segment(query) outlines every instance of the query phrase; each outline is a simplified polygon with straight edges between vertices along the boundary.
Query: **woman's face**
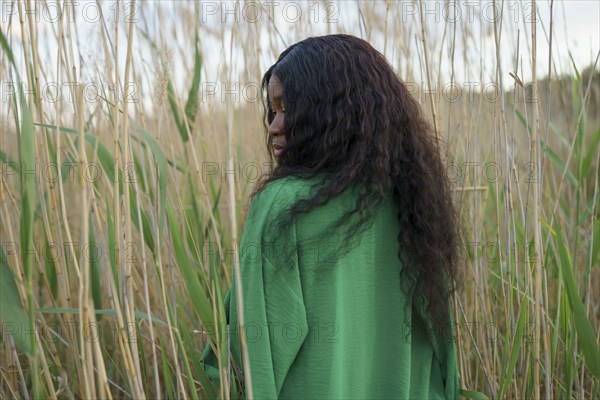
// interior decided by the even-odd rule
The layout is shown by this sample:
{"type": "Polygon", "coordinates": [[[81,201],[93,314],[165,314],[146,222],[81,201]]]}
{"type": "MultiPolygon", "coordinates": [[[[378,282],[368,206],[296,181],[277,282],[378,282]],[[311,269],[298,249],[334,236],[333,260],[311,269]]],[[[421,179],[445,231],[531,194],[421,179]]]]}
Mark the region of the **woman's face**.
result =
{"type": "Polygon", "coordinates": [[[268,84],[268,88],[267,88],[270,107],[274,114],[273,119],[268,127],[268,131],[274,152],[274,156],[278,158],[283,152],[286,142],[284,132],[285,105],[283,103],[282,94],[283,90],[281,82],[275,75],[271,75],[268,84]]]}

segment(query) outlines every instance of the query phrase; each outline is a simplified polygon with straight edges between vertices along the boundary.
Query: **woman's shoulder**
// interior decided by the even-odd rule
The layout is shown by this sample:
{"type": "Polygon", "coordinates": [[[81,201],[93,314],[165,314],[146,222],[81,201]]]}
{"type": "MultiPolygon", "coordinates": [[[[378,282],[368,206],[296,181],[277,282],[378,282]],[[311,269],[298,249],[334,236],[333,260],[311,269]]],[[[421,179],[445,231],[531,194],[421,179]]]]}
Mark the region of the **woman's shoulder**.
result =
{"type": "Polygon", "coordinates": [[[288,176],[267,183],[264,187],[253,196],[246,213],[244,220],[245,231],[251,229],[267,236],[273,234],[272,230],[276,227],[286,226],[290,221],[288,218],[290,209],[299,199],[310,197],[315,180],[302,178],[297,176],[288,176]]]}
{"type": "Polygon", "coordinates": [[[319,177],[306,177],[294,175],[285,177],[272,181],[267,184],[257,193],[253,202],[262,203],[272,203],[275,208],[282,208],[288,206],[300,198],[309,195],[321,181],[319,177]]]}

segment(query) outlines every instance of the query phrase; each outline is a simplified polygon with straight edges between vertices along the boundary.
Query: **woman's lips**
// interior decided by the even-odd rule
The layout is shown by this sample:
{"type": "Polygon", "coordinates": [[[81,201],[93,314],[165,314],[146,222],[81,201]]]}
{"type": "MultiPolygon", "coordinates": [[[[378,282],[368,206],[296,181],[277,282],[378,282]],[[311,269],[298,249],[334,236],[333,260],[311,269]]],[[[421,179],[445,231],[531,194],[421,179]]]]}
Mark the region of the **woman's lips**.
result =
{"type": "Polygon", "coordinates": [[[273,143],[274,155],[276,157],[278,157],[283,153],[284,145],[278,144],[273,143]]]}

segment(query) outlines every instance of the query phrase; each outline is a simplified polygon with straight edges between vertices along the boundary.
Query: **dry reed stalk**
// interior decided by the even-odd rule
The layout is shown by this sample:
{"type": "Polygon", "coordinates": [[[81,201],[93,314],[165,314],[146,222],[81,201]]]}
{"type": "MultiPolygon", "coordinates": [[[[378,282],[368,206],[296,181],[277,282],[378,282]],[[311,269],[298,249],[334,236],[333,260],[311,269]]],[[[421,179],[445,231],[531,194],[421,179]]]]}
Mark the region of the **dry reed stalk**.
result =
{"type": "MultiPolygon", "coordinates": [[[[254,400],[249,358],[245,335],[243,334],[245,325],[242,282],[241,278],[239,252],[237,233],[237,221],[235,207],[235,187],[233,178],[231,174],[227,174],[227,180],[229,196],[229,208],[232,227],[232,241],[234,253],[234,273],[236,284],[236,296],[238,319],[238,328],[241,333],[240,338],[244,369],[245,385],[248,399],[254,400]]],[[[230,96],[228,105],[229,111],[227,115],[228,161],[228,169],[233,171],[232,129],[233,131],[233,115],[234,109],[230,96]]],[[[233,48],[234,38],[237,31],[234,26],[231,36],[229,56],[230,63],[229,74],[229,81],[233,81],[232,73],[233,61],[233,48]]],[[[229,400],[229,390],[227,386],[225,393],[225,399],[229,400]]]]}
{"type": "MultiPolygon", "coordinates": [[[[56,270],[58,294],[58,299],[54,301],[62,308],[67,308],[71,307],[71,290],[69,269],[66,260],[61,259],[55,266],[56,270]]],[[[63,179],[58,179],[58,207],[53,205],[54,216],[54,220],[56,224],[62,223],[69,242],[69,249],[72,255],[74,254],[74,249],[72,245],[71,233],[67,218],[63,179]]],[[[67,57],[60,57],[64,52],[66,47],[64,35],[64,30],[63,19],[60,19],[57,40],[56,82],[61,82],[61,68],[67,57]]],[[[65,315],[58,318],[61,325],[62,330],[66,335],[69,343],[75,343],[74,332],[70,329],[66,329],[65,324],[71,317],[65,315]]],[[[61,135],[57,135],[56,142],[56,159],[57,165],[62,165],[63,147],[63,139],[61,135]]],[[[55,107],[57,131],[62,128],[63,106],[62,102],[56,102],[55,107]]],[[[67,356],[70,361],[65,364],[74,364],[79,371],[80,365],[79,358],[70,352],[67,356]]],[[[56,235],[61,243],[64,243],[62,231],[57,225],[56,235]]],[[[58,367],[63,371],[64,370],[58,354],[55,358],[58,367]]],[[[67,379],[67,373],[63,372],[61,377],[65,382],[67,379]]],[[[74,146],[69,137],[64,139],[72,146],[74,146]]],[[[67,75],[70,72],[67,66],[65,66],[67,75]]],[[[77,260],[73,256],[72,260],[77,260]]],[[[72,394],[69,389],[68,393],[72,394]]]]}
{"type": "MultiPolygon", "coordinates": [[[[89,325],[90,320],[89,315],[93,310],[93,305],[90,311],[90,284],[89,245],[82,250],[79,261],[79,265],[81,273],[79,278],[78,300],[80,321],[79,322],[79,351],[81,352],[83,373],[82,386],[84,396],[88,398],[95,397],[96,393],[94,380],[93,359],[93,354],[91,349],[91,345],[86,338],[86,329],[89,325]]],[[[88,161],[85,152],[84,127],[84,111],[83,88],[77,85],[75,97],[77,102],[76,109],[77,115],[79,143],[78,142],[79,160],[80,164],[84,164],[88,161]]],[[[89,230],[89,221],[88,196],[87,183],[83,174],[80,174],[79,180],[80,186],[81,212],[80,219],[81,217],[82,234],[86,235],[89,230]]]]}
{"type": "MultiPolygon", "coordinates": [[[[149,329],[151,343],[156,343],[156,339],[152,317],[151,301],[148,280],[148,264],[146,256],[146,245],[145,247],[144,229],[139,230],[141,249],[141,269],[142,275],[143,297],[145,301],[146,311],[149,321],[148,325],[149,329]]],[[[162,399],[157,353],[155,344],[151,346],[155,395],[158,400],[162,399]]],[[[136,200],[136,205],[137,221],[142,221],[141,201],[138,178],[132,180],[132,184],[136,200]]],[[[149,182],[145,172],[146,163],[142,163],[142,168],[144,168],[143,175],[145,176],[144,181],[149,182]]],[[[142,120],[139,126],[145,126],[142,120]]],[[[133,153],[133,149],[130,147],[129,152],[133,153]]],[[[128,102],[126,95],[124,100],[128,102]]],[[[143,115],[140,111],[137,115],[143,115]]],[[[129,27],[133,26],[132,22],[129,27]]],[[[157,247],[159,250],[160,253],[160,247],[157,247]]],[[[159,182],[158,179],[154,181],[159,182]]]]}
{"type": "MultiPolygon", "coordinates": [[[[31,101],[24,100],[25,102],[33,105],[40,116],[40,109],[34,105],[40,102],[41,97],[39,84],[37,43],[33,21],[32,13],[27,13],[29,30],[29,36],[26,36],[25,22],[21,3],[19,1],[18,6],[18,11],[24,48],[28,41],[31,46],[33,60],[29,60],[26,50],[24,53],[29,87],[36,87],[35,91],[36,97],[33,97],[31,101]],[[33,77],[36,81],[32,82],[33,77]]],[[[41,395],[40,391],[38,374],[39,368],[39,362],[41,362],[43,376],[50,389],[50,396],[54,396],[54,392],[53,383],[48,371],[48,368],[43,349],[39,354],[37,343],[40,343],[39,332],[34,328],[34,339],[32,339],[32,355],[31,355],[33,374],[32,381],[33,393],[34,397],[41,395]]],[[[36,306],[33,294],[33,266],[29,266],[29,274],[26,270],[26,281],[27,296],[23,299],[28,312],[30,326],[35,327],[35,313],[36,306]]],[[[33,140],[33,150],[37,154],[37,141],[34,133],[33,140]]],[[[39,5],[36,3],[34,8],[32,8],[31,0],[29,0],[26,6],[30,9],[36,9],[39,5]]],[[[23,247],[27,243],[21,243],[23,247]]],[[[25,270],[28,266],[23,266],[25,270]]]]}
{"type": "MultiPolygon", "coordinates": [[[[98,381],[98,398],[105,398],[112,400],[112,394],[110,390],[110,381],[106,373],[106,368],[99,340],[93,340],[93,349],[94,365],[98,366],[93,368],[96,372],[98,381]]],[[[91,213],[96,219],[96,225],[100,226],[99,216],[97,212],[98,208],[93,196],[91,202],[91,213]]],[[[93,311],[90,315],[90,326],[99,327],[96,317],[96,313],[93,311]]],[[[94,311],[95,309],[94,304],[90,297],[88,299],[89,303],[94,311]]]]}
{"type": "MultiPolygon", "coordinates": [[[[127,292],[134,289],[126,286],[132,284],[126,270],[125,277],[121,276],[121,288],[126,288],[123,297],[124,302],[119,301],[119,294],[116,290],[116,284],[111,280],[112,299],[115,307],[119,329],[118,340],[128,378],[132,386],[134,397],[143,398],[138,378],[134,356],[133,352],[137,354],[137,349],[130,347],[132,341],[126,342],[123,333],[127,333],[132,313],[127,311],[129,303],[127,299],[127,292]]],[[[115,161],[114,188],[115,238],[117,242],[115,249],[115,257],[118,268],[123,262],[121,254],[121,247],[125,244],[131,243],[131,227],[129,221],[124,240],[121,236],[121,209],[123,200],[119,188],[120,144],[120,115],[118,106],[119,102],[118,94],[120,90],[114,90],[113,114],[115,119],[115,124],[113,132],[113,156],[115,161]]],[[[115,76],[113,84],[115,88],[120,88],[120,80],[118,56],[119,30],[119,1],[116,4],[114,54],[115,76]]],[[[129,193],[125,184],[125,193],[124,216],[129,218],[129,193]]],[[[128,142],[124,139],[125,156],[123,165],[127,165],[129,149],[128,142]]],[[[123,117],[127,122],[127,116],[125,112],[123,117]]],[[[128,137],[126,128],[123,135],[128,137]]],[[[131,33],[129,37],[131,44],[131,33]]]]}
{"type": "MultiPolygon", "coordinates": [[[[33,71],[35,79],[36,97],[36,101],[34,105],[38,118],[38,122],[42,125],[45,121],[45,116],[40,86],[40,77],[43,72],[40,67],[37,42],[37,28],[38,24],[34,24],[32,13],[27,13],[28,17],[29,29],[31,37],[31,44],[33,63],[33,71]]],[[[46,359],[46,355],[43,346],[40,355],[40,360],[42,364],[43,375],[48,389],[50,398],[55,400],[57,395],[46,359]]],[[[48,240],[53,243],[53,236],[48,215],[47,206],[46,202],[42,201],[40,203],[45,232],[48,240]]],[[[39,187],[43,193],[49,193],[50,202],[54,211],[56,208],[56,201],[55,194],[56,190],[53,190],[53,185],[47,180],[41,179],[39,187]]],[[[43,165],[49,165],[51,159],[49,152],[49,148],[51,144],[50,139],[47,135],[42,135],[42,149],[43,165]]],[[[53,362],[60,367],[61,363],[57,356],[54,344],[50,343],[49,345],[53,362]]],[[[43,281],[46,282],[46,287],[49,287],[44,268],[39,268],[38,271],[43,281]]],[[[38,332],[36,332],[36,343],[41,343],[38,332]]],[[[35,2],[35,11],[39,10],[40,3],[35,2]]],[[[43,316],[40,316],[41,323],[45,323],[43,316]]],[[[40,145],[33,146],[37,152],[40,145]]],[[[28,1],[29,7],[31,7],[31,1],[28,1]]]]}
{"type": "MultiPolygon", "coordinates": [[[[127,38],[127,51],[124,78],[123,104],[123,133],[124,165],[128,166],[132,164],[130,145],[129,120],[128,108],[129,104],[128,97],[129,92],[130,72],[132,61],[132,48],[134,31],[133,30],[134,24],[130,22],[127,38]]],[[[125,261],[125,283],[124,287],[126,288],[125,309],[126,321],[130,324],[135,324],[135,312],[134,287],[132,264],[125,261]]],[[[136,329],[134,340],[130,337],[129,344],[131,347],[131,351],[133,363],[134,393],[136,398],[145,399],[145,394],[141,380],[141,370],[137,342],[139,339],[136,329]]],[[[125,244],[133,243],[129,185],[125,185],[124,191],[125,199],[124,215],[126,223],[126,227],[125,244]]],[[[117,0],[116,23],[118,24],[119,6],[117,0]]],[[[135,4],[131,2],[131,6],[135,10],[135,4]]],[[[136,197],[136,201],[139,205],[140,199],[136,197]]],[[[128,184],[130,179],[125,179],[128,184]]]]}
{"type": "MultiPolygon", "coordinates": [[[[535,337],[540,338],[543,333],[542,326],[542,306],[543,300],[541,287],[542,273],[542,249],[540,245],[541,241],[541,231],[539,195],[539,177],[533,185],[533,202],[534,214],[533,218],[534,230],[534,246],[540,250],[535,258],[535,287],[534,291],[535,297],[535,327],[536,333],[535,337]]],[[[531,152],[535,165],[540,166],[540,157],[538,151],[539,146],[538,133],[538,128],[539,118],[537,90],[533,90],[533,115],[531,139],[531,152]]],[[[535,360],[533,381],[535,398],[540,398],[540,379],[539,375],[540,365],[539,359],[540,353],[540,342],[538,338],[534,345],[534,360],[535,360]]],[[[532,18],[532,83],[535,89],[537,83],[537,57],[536,18],[532,18]]],[[[536,10],[536,1],[533,0],[533,10],[536,10]]]]}
{"type": "MultiPolygon", "coordinates": [[[[177,348],[175,342],[175,338],[173,334],[175,328],[172,324],[171,315],[169,309],[165,283],[165,277],[164,268],[162,260],[161,241],[161,236],[159,231],[160,221],[155,226],[155,235],[157,244],[156,261],[156,266],[160,287],[160,299],[162,302],[165,318],[166,316],[167,329],[170,347],[172,354],[172,358],[175,368],[175,373],[177,381],[177,389],[185,393],[184,385],[181,376],[182,376],[181,369],[177,355],[177,348]]],[[[162,132],[162,123],[164,112],[161,110],[158,114],[158,119],[157,134],[156,138],[158,143],[162,132]]],[[[165,204],[161,204],[161,198],[157,192],[156,197],[156,210],[160,210],[167,205],[165,204]]]]}
{"type": "MultiPolygon", "coordinates": [[[[423,4],[423,0],[420,0],[421,31],[422,37],[422,42],[424,58],[425,62],[427,79],[428,85],[429,90],[431,90],[431,81],[429,64],[427,47],[426,34],[426,26],[424,8],[423,4]]],[[[437,120],[437,115],[434,100],[434,96],[430,96],[430,104],[432,115],[433,125],[435,133],[436,140],[439,148],[439,132],[437,120]]]]}

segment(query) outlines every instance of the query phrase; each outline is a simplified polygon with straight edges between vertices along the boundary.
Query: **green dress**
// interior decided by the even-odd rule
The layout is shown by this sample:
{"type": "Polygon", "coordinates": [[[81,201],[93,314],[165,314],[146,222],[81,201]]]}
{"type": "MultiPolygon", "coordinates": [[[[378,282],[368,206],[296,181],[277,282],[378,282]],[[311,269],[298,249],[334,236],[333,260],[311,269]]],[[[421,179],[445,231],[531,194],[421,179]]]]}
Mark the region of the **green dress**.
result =
{"type": "MultiPolygon", "coordinates": [[[[413,315],[412,300],[400,288],[400,263],[398,259],[398,228],[395,204],[390,194],[386,196],[367,230],[359,234],[350,246],[343,250],[343,244],[349,244],[341,230],[318,236],[333,222],[355,205],[356,196],[351,188],[308,213],[300,215],[283,236],[274,228],[280,211],[301,198],[314,193],[313,180],[288,177],[270,183],[254,199],[249,209],[240,246],[240,263],[245,313],[245,334],[249,356],[254,399],[459,399],[459,386],[455,340],[450,329],[444,340],[435,338],[431,325],[413,315]]],[[[241,366],[234,282],[225,299],[230,331],[230,346],[233,358],[241,366]]],[[[201,360],[210,378],[218,382],[217,359],[208,344],[201,360]]]]}

